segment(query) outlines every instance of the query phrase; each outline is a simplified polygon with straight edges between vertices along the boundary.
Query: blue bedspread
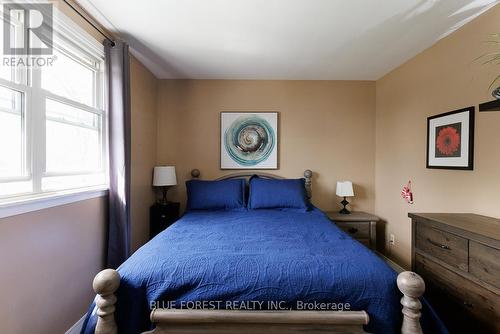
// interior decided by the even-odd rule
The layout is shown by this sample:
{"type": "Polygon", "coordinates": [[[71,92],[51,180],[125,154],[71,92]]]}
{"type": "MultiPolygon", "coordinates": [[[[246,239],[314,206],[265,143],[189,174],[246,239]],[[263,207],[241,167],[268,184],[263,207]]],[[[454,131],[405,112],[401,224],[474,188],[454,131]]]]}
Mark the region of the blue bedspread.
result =
{"type": "MultiPolygon", "coordinates": [[[[329,307],[345,307],[349,304],[351,310],[366,310],[370,317],[369,325],[364,329],[369,332],[389,334],[399,332],[401,321],[400,294],[396,285],[396,273],[373,253],[337,228],[321,211],[315,209],[309,212],[271,210],[198,212],[190,212],[169,228],[161,233],[133,254],[118,270],[121,276],[121,285],[117,293],[118,300],[116,318],[120,333],[139,333],[150,329],[149,317],[151,304],[157,301],[165,301],[155,305],[166,307],[173,305],[166,302],[175,301],[175,307],[192,307],[186,301],[213,301],[208,307],[252,307],[259,309],[271,305],[296,309],[313,302],[331,303],[329,307]],[[226,305],[226,300],[235,302],[226,305]]],[[[446,331],[428,308],[424,315],[425,325],[433,327],[427,331],[435,333],[446,331]]],[[[96,316],[92,305],[81,333],[92,333],[95,326],[96,316]]]]}

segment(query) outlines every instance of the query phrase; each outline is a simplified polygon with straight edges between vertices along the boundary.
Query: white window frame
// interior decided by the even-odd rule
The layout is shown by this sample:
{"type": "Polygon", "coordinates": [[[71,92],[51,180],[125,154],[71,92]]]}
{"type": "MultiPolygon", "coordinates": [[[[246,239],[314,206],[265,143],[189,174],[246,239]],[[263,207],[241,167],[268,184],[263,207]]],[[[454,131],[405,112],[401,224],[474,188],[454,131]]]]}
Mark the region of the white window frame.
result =
{"type": "Polygon", "coordinates": [[[0,187],[2,182],[32,181],[33,185],[33,192],[4,196],[0,197],[0,218],[15,214],[41,209],[71,202],[104,195],[108,188],[108,117],[106,105],[106,98],[104,52],[103,45],[66,16],[54,6],[53,11],[53,34],[54,48],[94,71],[94,83],[95,87],[94,106],[90,106],[62,96],[57,95],[41,88],[41,69],[30,69],[21,71],[21,84],[0,78],[0,85],[23,93],[24,149],[24,168],[23,175],[16,177],[0,177],[0,187]],[[46,172],[45,167],[46,148],[45,123],[45,102],[46,98],[99,115],[100,122],[100,143],[101,147],[100,170],[91,171],[59,172],[46,172]],[[42,181],[43,177],[100,174],[105,176],[105,183],[88,187],[80,187],[55,191],[42,191],[42,181]],[[33,124],[44,124],[35,126],[33,124]]]}
{"type": "MultiPolygon", "coordinates": [[[[31,139],[30,125],[31,121],[29,118],[27,111],[28,107],[27,103],[31,98],[31,89],[24,85],[10,82],[0,77],[0,86],[12,90],[19,92],[23,94],[21,113],[22,117],[23,135],[24,133],[23,144],[23,153],[22,157],[23,161],[22,167],[23,169],[22,174],[18,176],[8,177],[0,177],[0,182],[10,182],[25,181],[30,180],[30,170],[29,166],[31,165],[31,148],[29,144],[32,140],[31,139]]],[[[3,199],[0,197],[0,201],[3,199]]]]}

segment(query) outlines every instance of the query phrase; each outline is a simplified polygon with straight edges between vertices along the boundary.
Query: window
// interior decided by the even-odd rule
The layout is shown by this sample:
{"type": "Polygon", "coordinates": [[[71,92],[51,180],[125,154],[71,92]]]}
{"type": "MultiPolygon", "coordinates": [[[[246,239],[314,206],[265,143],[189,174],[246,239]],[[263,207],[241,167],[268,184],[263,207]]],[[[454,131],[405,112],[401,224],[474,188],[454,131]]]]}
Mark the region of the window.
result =
{"type": "MultiPolygon", "coordinates": [[[[102,45],[73,24],[60,13],[55,13],[53,29],[53,54],[42,57],[54,59],[46,62],[41,66],[25,66],[17,62],[11,66],[6,66],[4,61],[0,67],[0,204],[14,200],[55,192],[107,185],[107,117],[104,106],[104,57],[102,45]]],[[[17,43],[22,34],[23,19],[21,14],[12,14],[11,43],[17,43]]],[[[0,31],[0,48],[3,54],[3,31],[0,31]]],[[[34,39],[29,43],[44,43],[34,39]]],[[[26,55],[21,57],[27,58],[36,56],[26,55]]],[[[1,54],[3,58],[12,56],[1,54]]]]}

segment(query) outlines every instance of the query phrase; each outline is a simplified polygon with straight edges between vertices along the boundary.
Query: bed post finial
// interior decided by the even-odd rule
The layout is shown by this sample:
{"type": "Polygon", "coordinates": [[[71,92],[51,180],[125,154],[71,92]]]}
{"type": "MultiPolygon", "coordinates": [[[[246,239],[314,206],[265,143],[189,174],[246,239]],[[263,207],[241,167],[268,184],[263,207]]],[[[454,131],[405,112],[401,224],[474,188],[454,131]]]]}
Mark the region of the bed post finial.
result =
{"type": "Polygon", "coordinates": [[[306,194],[308,199],[311,199],[312,195],[312,171],[308,169],[304,171],[305,182],[306,194]]]}
{"type": "Polygon", "coordinates": [[[191,169],[191,174],[192,178],[197,179],[195,178],[199,178],[200,174],[200,170],[198,169],[193,169],[192,171],[191,169]]]}
{"type": "Polygon", "coordinates": [[[419,299],[423,294],[425,290],[425,281],[417,274],[410,271],[404,271],[397,276],[397,285],[399,289],[403,294],[401,301],[403,308],[402,313],[404,314],[401,332],[403,334],[422,334],[420,323],[421,311],[422,305],[419,299]]]}
{"type": "Polygon", "coordinates": [[[120,275],[116,270],[110,269],[105,269],[96,275],[93,281],[93,288],[96,294],[98,295],[95,301],[97,308],[97,313],[98,317],[94,334],[117,334],[117,327],[114,316],[115,308],[115,304],[117,300],[116,296],[114,295],[120,284],[120,275]]]}

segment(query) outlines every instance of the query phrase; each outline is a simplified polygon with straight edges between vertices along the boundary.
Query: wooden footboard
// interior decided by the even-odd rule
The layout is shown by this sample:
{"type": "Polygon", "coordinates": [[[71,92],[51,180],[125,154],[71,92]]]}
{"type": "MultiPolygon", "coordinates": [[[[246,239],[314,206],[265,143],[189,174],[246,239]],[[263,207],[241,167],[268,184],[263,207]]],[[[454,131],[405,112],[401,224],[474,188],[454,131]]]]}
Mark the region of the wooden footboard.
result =
{"type": "Polygon", "coordinates": [[[209,310],[186,310],[165,309],[152,311],[151,321],[156,324],[156,329],[143,334],[179,334],[183,333],[190,334],[198,333],[215,334],[226,334],[241,333],[245,334],[266,333],[280,334],[317,333],[345,333],[349,334],[364,333],[362,325],[368,324],[369,318],[365,311],[355,312],[348,311],[342,312],[304,311],[243,311],[219,310],[215,311],[209,310]]]}
{"type": "MultiPolygon", "coordinates": [[[[156,309],[151,312],[151,321],[156,325],[155,329],[142,334],[165,334],[169,333],[184,334],[218,333],[223,334],[235,333],[250,334],[261,332],[268,333],[364,333],[362,326],[368,324],[369,320],[368,314],[363,311],[245,311],[219,310],[192,310],[156,309]]],[[[96,302],[98,318],[95,331],[96,334],[117,334],[117,328],[114,317],[116,298],[114,294],[120,285],[120,277],[117,271],[110,269],[106,269],[97,274],[92,285],[97,295],[96,302]]],[[[419,298],[423,295],[425,288],[424,280],[417,274],[408,270],[399,274],[397,280],[398,289],[404,294],[401,300],[403,319],[401,334],[421,334],[422,330],[419,323],[421,305],[419,298]]]]}

